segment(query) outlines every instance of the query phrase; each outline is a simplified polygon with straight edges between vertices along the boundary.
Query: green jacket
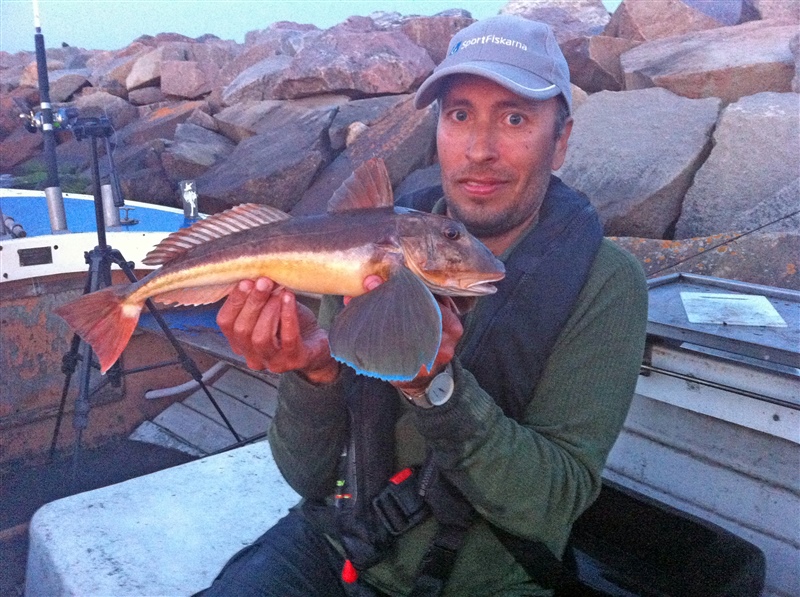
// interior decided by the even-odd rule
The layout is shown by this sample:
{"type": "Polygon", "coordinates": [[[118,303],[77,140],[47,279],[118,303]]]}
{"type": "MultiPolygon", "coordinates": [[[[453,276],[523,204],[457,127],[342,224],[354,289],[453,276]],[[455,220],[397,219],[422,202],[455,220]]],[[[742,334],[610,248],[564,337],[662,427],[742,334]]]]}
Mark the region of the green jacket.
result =
{"type": "MultiPolygon", "coordinates": [[[[437,452],[437,462],[482,516],[513,534],[542,541],[556,554],[562,554],[573,522],[598,497],[605,460],[624,422],[634,390],[644,347],[648,293],[642,269],[634,258],[604,238],[573,311],[557,341],[520,423],[507,417],[456,358],[453,363],[456,390],[445,406],[420,410],[397,395],[405,410],[395,428],[397,469],[422,462],[428,444],[437,452]]],[[[286,374],[281,384],[278,407],[269,437],[275,460],[288,483],[304,498],[324,499],[333,492],[339,456],[347,438],[347,415],[340,382],[316,387],[295,374],[286,374]]],[[[485,525],[479,521],[469,532],[446,589],[445,595],[549,595],[531,580],[485,525]]],[[[391,557],[363,573],[361,577],[390,595],[408,595],[418,565],[433,536],[435,521],[429,520],[401,536],[391,557]]],[[[467,320],[464,334],[469,334],[470,326],[467,320]]]]}

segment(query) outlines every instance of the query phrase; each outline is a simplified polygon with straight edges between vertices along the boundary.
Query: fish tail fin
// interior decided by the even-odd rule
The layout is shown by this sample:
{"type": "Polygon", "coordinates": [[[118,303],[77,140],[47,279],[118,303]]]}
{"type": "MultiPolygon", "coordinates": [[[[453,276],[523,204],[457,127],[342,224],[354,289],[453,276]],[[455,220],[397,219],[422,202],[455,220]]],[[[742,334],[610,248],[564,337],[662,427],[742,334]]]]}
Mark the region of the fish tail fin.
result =
{"type": "Polygon", "coordinates": [[[78,335],[91,346],[99,361],[102,374],[104,373],[116,362],[128,343],[138,322],[144,303],[133,303],[126,301],[129,295],[125,289],[111,287],[88,294],[55,309],[56,314],[63,318],[78,335]]]}

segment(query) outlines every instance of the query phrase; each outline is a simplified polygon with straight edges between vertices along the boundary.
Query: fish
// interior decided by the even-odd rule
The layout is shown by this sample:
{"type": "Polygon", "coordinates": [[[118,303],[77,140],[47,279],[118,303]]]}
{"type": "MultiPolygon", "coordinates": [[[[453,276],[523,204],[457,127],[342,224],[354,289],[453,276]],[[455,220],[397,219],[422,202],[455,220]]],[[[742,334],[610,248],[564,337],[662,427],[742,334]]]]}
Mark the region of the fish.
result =
{"type": "Polygon", "coordinates": [[[353,297],[334,319],[328,332],[331,355],[360,374],[389,381],[406,381],[414,378],[424,366],[430,372],[441,341],[441,309],[434,295],[449,297],[477,297],[492,294],[505,273],[503,264],[459,222],[448,217],[395,206],[390,180],[383,159],[373,158],[360,165],[330,198],[326,213],[295,217],[268,205],[245,203],[203,219],[166,237],[142,259],[144,264],[159,267],[138,281],[94,291],[54,309],[96,354],[102,374],[119,359],[128,343],[148,297],[160,305],[202,305],[216,303],[229,294],[241,280],[268,277],[291,292],[353,297]],[[385,281],[367,293],[363,287],[363,280],[373,273],[385,281]]]}

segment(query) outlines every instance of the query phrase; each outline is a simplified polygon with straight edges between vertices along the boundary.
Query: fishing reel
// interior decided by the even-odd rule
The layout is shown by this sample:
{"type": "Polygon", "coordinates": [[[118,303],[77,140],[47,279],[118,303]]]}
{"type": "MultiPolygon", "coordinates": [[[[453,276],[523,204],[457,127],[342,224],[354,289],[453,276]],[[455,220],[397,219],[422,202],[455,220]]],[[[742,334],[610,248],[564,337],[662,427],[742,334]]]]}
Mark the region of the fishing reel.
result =
{"type": "MultiPolygon", "coordinates": [[[[53,130],[71,130],[78,141],[88,137],[110,137],[114,130],[109,119],[105,116],[95,117],[80,117],[76,107],[65,107],[52,111],[53,130]]],[[[28,132],[35,133],[43,130],[43,119],[41,111],[36,111],[15,100],[25,111],[19,115],[24,121],[24,126],[28,132]]]]}
{"type": "MultiPolygon", "coordinates": [[[[42,111],[35,111],[15,97],[15,101],[22,112],[18,115],[24,121],[23,124],[26,130],[31,133],[36,133],[42,130],[44,125],[42,111]]],[[[53,130],[63,130],[73,128],[76,122],[79,121],[77,108],[72,107],[65,107],[52,112],[53,126],[53,130]]]]}

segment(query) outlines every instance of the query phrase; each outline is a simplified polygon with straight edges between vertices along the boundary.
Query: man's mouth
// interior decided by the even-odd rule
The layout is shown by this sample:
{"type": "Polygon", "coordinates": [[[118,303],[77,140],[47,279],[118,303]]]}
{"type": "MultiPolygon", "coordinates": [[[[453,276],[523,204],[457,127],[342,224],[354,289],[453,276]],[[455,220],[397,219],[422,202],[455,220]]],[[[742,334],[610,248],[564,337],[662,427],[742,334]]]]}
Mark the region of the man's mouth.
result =
{"type": "Polygon", "coordinates": [[[458,179],[458,184],[468,193],[474,195],[489,195],[495,192],[507,182],[502,179],[496,178],[485,178],[466,177],[458,179]]]}

